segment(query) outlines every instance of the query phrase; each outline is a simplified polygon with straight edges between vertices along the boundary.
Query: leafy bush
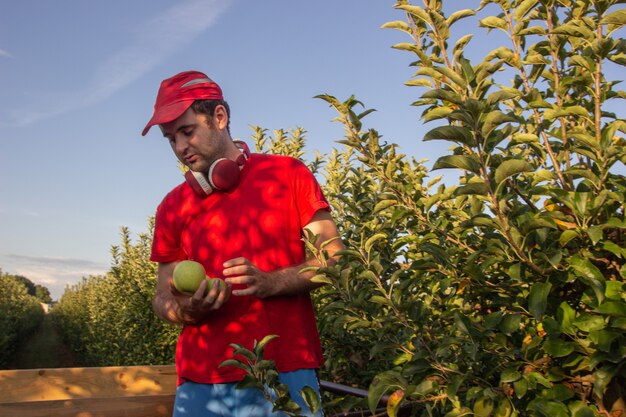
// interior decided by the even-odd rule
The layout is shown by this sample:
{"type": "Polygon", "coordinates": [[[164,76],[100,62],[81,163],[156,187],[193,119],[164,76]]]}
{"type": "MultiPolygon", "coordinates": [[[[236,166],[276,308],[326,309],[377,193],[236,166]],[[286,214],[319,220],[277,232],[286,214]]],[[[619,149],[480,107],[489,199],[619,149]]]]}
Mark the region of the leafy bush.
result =
{"type": "Polygon", "coordinates": [[[421,8],[400,0],[396,5],[408,19],[383,25],[407,33],[411,41],[394,47],[415,54],[416,77],[406,83],[426,90],[414,104],[423,108],[422,120],[440,122],[423,139],[450,142],[452,154],[439,157],[432,169],[461,169],[459,185],[437,185],[438,178],[428,181],[425,166],[398,153],[395,144],[381,143],[378,131],[363,128],[363,118],[372,110],[358,111],[360,104],[354,97],[342,102],[331,96],[320,96],[337,110],[346,131],[346,151],[332,155],[327,185],[349,247],[339,268],[326,271],[330,286],[318,296],[328,373],[346,383],[370,383],[369,406],[373,409],[383,394],[391,394],[387,412],[393,416],[401,409],[412,415],[512,415],[575,416],[605,414],[611,407],[624,413],[626,304],[624,252],[624,177],[615,173],[617,163],[625,163],[624,121],[604,109],[608,101],[626,97],[603,74],[605,60],[624,65],[624,40],[610,37],[626,21],[624,10],[608,12],[615,1],[482,1],[480,8],[497,5],[501,13],[480,20],[481,27],[506,31],[513,45],[497,48],[475,64],[463,52],[472,35],[461,36],[450,49],[449,43],[454,23],[477,12],[463,9],[445,17],[441,1],[429,0],[421,8]],[[496,72],[512,73],[512,85],[500,85],[494,80],[496,72]]]}
{"type": "Polygon", "coordinates": [[[82,355],[86,362],[95,366],[154,364],[173,363],[175,343],[178,332],[177,328],[164,323],[154,313],[151,305],[156,279],[156,264],[149,261],[153,225],[151,221],[149,233],[140,234],[137,244],[132,243],[128,228],[122,228],[122,246],[112,248],[113,262],[112,268],[106,276],[95,276],[84,278],[82,282],[66,290],[59,302],[52,311],[53,317],[63,331],[64,336],[74,351],[82,355]]]}
{"type": "Polygon", "coordinates": [[[18,341],[22,339],[40,326],[44,316],[44,311],[39,300],[33,296],[28,294],[28,288],[24,281],[23,277],[6,274],[0,274],[0,368],[5,368],[9,363],[16,351],[18,341]]]}

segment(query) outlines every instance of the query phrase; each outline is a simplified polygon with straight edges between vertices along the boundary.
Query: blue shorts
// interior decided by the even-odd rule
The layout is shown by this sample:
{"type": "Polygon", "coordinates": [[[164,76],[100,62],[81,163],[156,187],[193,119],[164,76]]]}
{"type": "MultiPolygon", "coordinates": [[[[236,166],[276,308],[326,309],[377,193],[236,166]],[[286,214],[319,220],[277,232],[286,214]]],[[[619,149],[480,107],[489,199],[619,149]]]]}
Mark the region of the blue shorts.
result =
{"type": "MultiPolygon", "coordinates": [[[[178,386],[176,393],[173,417],[285,417],[285,413],[272,412],[272,405],[259,390],[254,388],[236,389],[237,383],[211,384],[202,384],[188,381],[178,386]]],[[[324,417],[321,408],[312,416],[299,392],[305,385],[314,389],[321,399],[319,385],[315,369],[302,369],[279,374],[279,381],[288,386],[291,397],[301,408],[301,414],[305,416],[318,417],[324,417]]]]}

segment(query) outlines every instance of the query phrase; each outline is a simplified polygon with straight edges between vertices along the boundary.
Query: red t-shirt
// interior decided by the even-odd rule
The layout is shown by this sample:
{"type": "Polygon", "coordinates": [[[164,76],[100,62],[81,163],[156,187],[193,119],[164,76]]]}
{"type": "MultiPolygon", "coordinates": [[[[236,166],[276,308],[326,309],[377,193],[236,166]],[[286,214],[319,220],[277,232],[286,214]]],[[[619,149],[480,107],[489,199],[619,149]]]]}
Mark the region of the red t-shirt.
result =
{"type": "MultiPolygon", "coordinates": [[[[253,154],[245,164],[237,188],[229,192],[216,192],[205,198],[198,197],[186,182],[173,189],[163,200],[157,210],[151,261],[168,262],[191,259],[203,264],[209,277],[222,277],[223,262],[238,257],[245,257],[262,270],[267,272],[300,264],[305,261],[305,249],[302,240],[302,230],[319,209],[329,210],[329,205],[313,175],[304,164],[295,158],[273,155],[253,154]]],[[[284,372],[307,368],[318,368],[324,363],[310,295],[304,294],[263,299],[252,296],[231,296],[225,305],[211,314],[207,322],[197,326],[184,326],[178,340],[176,352],[176,364],[179,383],[189,380],[201,383],[221,383],[241,380],[245,373],[236,367],[218,367],[224,360],[232,358],[232,342],[251,350],[255,340],[259,341],[268,335],[279,335],[265,348],[265,358],[274,360],[279,371],[284,372]]]]}

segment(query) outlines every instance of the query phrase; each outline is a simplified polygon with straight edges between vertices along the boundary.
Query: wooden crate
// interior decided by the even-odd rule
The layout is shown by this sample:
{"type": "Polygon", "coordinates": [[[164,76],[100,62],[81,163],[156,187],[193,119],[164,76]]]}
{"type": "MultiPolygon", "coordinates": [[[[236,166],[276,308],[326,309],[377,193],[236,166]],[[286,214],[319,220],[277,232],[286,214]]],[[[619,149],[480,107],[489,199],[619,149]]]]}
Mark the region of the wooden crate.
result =
{"type": "Polygon", "coordinates": [[[0,371],[0,416],[39,417],[116,417],[125,416],[142,417],[171,416],[172,412],[176,382],[176,374],[174,366],[130,366],[126,367],[108,367],[8,370],[0,371]]]}

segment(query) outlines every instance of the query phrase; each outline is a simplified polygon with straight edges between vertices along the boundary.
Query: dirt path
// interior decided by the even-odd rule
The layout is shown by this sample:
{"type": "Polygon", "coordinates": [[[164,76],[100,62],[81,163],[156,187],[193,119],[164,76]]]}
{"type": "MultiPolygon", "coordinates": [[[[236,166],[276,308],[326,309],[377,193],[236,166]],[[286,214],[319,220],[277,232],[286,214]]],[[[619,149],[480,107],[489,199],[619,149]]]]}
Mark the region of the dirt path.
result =
{"type": "Polygon", "coordinates": [[[73,367],[82,366],[78,359],[74,354],[63,342],[61,335],[53,324],[49,315],[45,315],[40,328],[34,331],[30,336],[20,343],[16,355],[10,364],[8,369],[23,369],[54,368],[73,367]]]}

